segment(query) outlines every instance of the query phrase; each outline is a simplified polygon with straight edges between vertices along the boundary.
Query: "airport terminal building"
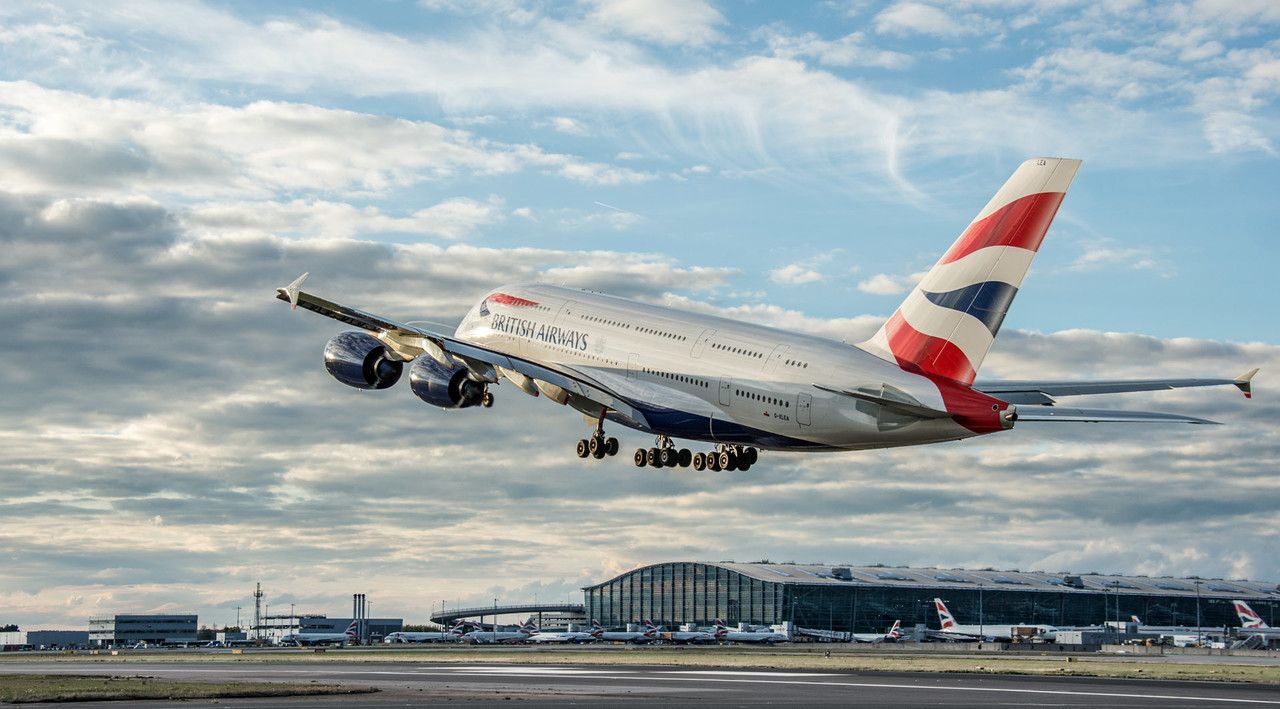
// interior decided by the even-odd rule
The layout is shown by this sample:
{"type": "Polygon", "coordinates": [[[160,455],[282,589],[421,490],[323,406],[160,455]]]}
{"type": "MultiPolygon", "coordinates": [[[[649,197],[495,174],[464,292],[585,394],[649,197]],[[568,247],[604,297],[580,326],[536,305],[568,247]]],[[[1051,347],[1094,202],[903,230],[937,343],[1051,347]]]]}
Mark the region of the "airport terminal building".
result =
{"type": "Polygon", "coordinates": [[[798,627],[844,632],[880,632],[899,619],[907,628],[919,624],[939,628],[933,598],[943,598],[959,623],[1025,623],[1066,627],[1095,625],[1136,615],[1148,626],[1240,626],[1231,601],[1245,599],[1273,628],[1280,619],[1280,586],[1273,582],[1233,580],[985,570],[718,562],[671,562],[642,567],[584,589],[586,615],[610,627],[649,620],[670,629],[685,624],[710,625],[717,617],[729,624],[775,625],[789,622],[798,627]]]}

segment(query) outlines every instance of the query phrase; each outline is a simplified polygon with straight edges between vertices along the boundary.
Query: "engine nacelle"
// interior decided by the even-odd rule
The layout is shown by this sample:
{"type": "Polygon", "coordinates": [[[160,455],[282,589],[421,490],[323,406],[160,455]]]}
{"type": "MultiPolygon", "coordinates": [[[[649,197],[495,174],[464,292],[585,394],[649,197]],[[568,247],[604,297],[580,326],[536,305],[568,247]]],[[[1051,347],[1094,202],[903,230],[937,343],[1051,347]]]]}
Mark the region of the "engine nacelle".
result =
{"type": "Polygon", "coordinates": [[[411,365],[409,375],[410,386],[415,395],[427,403],[446,409],[471,407],[482,404],[487,386],[470,378],[467,369],[462,366],[447,367],[440,364],[428,354],[417,358],[411,365]]]}
{"type": "Polygon", "coordinates": [[[342,333],[329,340],[324,351],[325,367],[332,376],[344,384],[359,389],[386,389],[398,382],[403,370],[403,362],[393,358],[380,341],[364,332],[351,331],[342,333]]]}

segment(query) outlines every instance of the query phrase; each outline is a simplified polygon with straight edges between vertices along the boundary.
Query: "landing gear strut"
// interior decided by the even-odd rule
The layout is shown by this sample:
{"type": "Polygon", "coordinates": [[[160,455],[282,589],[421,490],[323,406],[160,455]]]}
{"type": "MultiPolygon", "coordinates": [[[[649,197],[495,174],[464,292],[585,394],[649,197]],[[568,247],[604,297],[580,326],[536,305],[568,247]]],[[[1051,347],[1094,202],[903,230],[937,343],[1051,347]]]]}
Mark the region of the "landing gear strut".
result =
{"type": "Polygon", "coordinates": [[[593,457],[597,459],[602,459],[607,456],[614,456],[619,452],[620,444],[617,438],[605,436],[603,425],[607,411],[602,411],[597,422],[596,428],[589,439],[582,439],[577,442],[576,453],[579,458],[593,457]]]}

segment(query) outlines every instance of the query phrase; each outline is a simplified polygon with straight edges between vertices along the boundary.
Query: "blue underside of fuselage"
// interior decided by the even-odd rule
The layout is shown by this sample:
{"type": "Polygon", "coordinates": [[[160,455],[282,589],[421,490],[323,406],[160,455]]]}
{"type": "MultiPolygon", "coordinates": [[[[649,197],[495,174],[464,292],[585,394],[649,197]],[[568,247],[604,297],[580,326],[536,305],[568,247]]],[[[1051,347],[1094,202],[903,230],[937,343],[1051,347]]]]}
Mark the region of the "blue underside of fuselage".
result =
{"type": "MultiPolygon", "coordinates": [[[[632,405],[642,413],[648,422],[648,430],[653,433],[666,435],[670,437],[722,443],[730,443],[755,446],[771,449],[799,449],[810,450],[833,449],[830,446],[758,429],[722,419],[717,419],[679,410],[655,406],[633,401],[632,405]]],[[[629,419],[610,413],[607,418],[631,426],[635,423],[629,419]]]]}

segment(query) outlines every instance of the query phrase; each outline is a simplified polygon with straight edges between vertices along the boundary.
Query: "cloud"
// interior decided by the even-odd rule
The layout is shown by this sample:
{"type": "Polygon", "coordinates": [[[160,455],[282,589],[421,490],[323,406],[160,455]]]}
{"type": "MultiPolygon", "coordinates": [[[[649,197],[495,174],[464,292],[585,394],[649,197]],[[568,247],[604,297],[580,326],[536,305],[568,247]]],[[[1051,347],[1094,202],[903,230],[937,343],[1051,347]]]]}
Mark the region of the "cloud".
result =
{"type": "Polygon", "coordinates": [[[655,175],[544,151],[534,145],[496,143],[436,124],[291,103],[260,101],[238,108],[203,103],[173,108],[140,101],[96,98],[37,86],[28,82],[0,82],[0,188],[18,191],[72,189],[125,195],[137,190],[184,195],[267,195],[276,190],[301,190],[332,194],[378,193],[428,180],[441,180],[461,174],[500,175],[533,168],[586,184],[614,185],[652,180],[655,175]]]}
{"type": "Polygon", "coordinates": [[[1086,246],[1085,250],[1067,268],[1073,271],[1089,271],[1107,268],[1116,268],[1136,270],[1149,270],[1158,268],[1160,264],[1151,254],[1151,249],[1127,248],[1118,248],[1102,243],[1094,243],[1086,246]]]}
{"type": "MultiPolygon", "coordinates": [[[[269,201],[247,202],[212,202],[195,205],[180,215],[179,219],[186,228],[196,233],[249,233],[287,235],[329,239],[382,234],[406,234],[458,239],[471,235],[480,228],[502,220],[503,200],[492,196],[486,203],[467,198],[453,198],[402,217],[386,215],[376,207],[357,207],[351,204],[317,200],[310,201],[296,200],[286,203],[269,201]]],[[[518,209],[512,212],[517,216],[529,215],[518,209]]]]}
{"type": "Polygon", "coordinates": [[[905,69],[913,63],[912,55],[868,46],[864,32],[853,32],[835,40],[824,40],[818,34],[811,32],[795,35],[772,31],[766,34],[766,40],[773,54],[779,58],[810,57],[817,60],[819,64],[838,67],[869,66],[891,69],[905,69]]]}
{"type": "Polygon", "coordinates": [[[590,21],[631,36],[665,45],[701,45],[722,39],[714,27],[724,22],[723,16],[705,0],[590,0],[594,8],[588,17],[590,21]]]}
{"type": "Polygon", "coordinates": [[[919,2],[903,1],[899,0],[875,15],[874,22],[876,31],[880,33],[901,35],[922,34],[940,37],[954,37],[991,31],[995,26],[992,21],[975,14],[970,14],[963,17],[955,17],[939,7],[919,2]]]}
{"type": "Polygon", "coordinates": [[[799,263],[792,263],[769,272],[770,280],[776,283],[787,285],[797,285],[822,281],[825,277],[819,272],[799,263]]]}
{"type": "Polygon", "coordinates": [[[879,273],[859,282],[857,286],[859,291],[875,295],[896,295],[904,293],[914,287],[925,276],[927,272],[919,272],[904,276],[879,273]]]}
{"type": "Polygon", "coordinates": [[[549,119],[550,126],[556,131],[570,135],[581,136],[589,134],[587,129],[579,122],[571,118],[562,116],[556,116],[549,119]]]}

